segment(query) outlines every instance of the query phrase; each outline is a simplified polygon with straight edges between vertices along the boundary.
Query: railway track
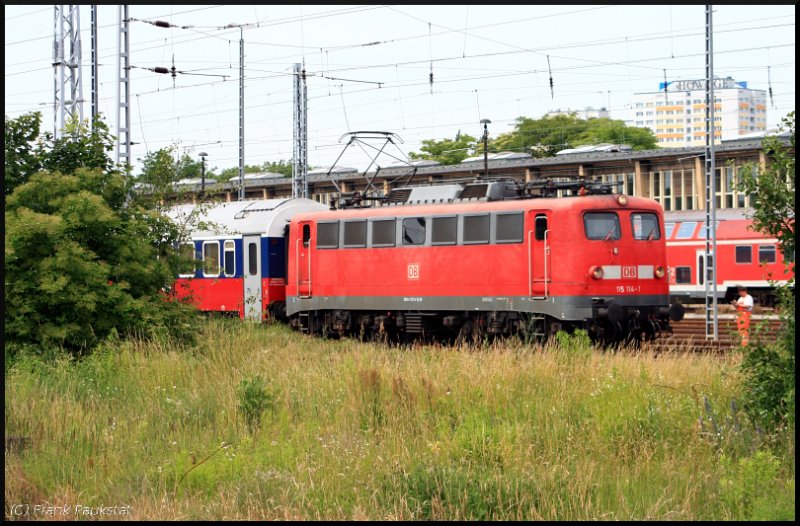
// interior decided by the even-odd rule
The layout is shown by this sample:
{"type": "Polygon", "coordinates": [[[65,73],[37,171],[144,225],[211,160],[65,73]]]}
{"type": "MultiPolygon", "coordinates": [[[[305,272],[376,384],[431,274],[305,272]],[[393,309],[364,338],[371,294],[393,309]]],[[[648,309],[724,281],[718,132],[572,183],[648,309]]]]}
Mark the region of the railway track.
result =
{"type": "MultiPolygon", "coordinates": [[[[718,319],[718,340],[706,339],[706,324],[705,317],[701,314],[687,313],[681,322],[672,322],[673,331],[671,335],[663,335],[653,344],[656,349],[664,349],[689,350],[698,352],[709,351],[726,352],[737,348],[740,344],[740,338],[737,330],[735,314],[719,314],[718,319]]],[[[750,330],[752,338],[758,325],[764,323],[768,326],[764,329],[766,334],[773,334],[782,324],[777,315],[754,314],[751,320],[750,330]]]]}

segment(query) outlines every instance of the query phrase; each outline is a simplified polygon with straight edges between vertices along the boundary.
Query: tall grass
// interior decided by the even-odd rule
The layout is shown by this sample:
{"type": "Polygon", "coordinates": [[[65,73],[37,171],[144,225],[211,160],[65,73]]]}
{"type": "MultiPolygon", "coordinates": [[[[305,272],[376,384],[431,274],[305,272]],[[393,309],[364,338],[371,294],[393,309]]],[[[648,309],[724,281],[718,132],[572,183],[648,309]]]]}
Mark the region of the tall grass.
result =
{"type": "Polygon", "coordinates": [[[385,519],[554,520],[635,519],[734,520],[794,519],[794,435],[762,436],[738,413],[733,395],[740,381],[736,358],[678,353],[601,352],[579,337],[561,337],[544,348],[511,343],[475,348],[420,346],[402,348],[308,338],[278,325],[254,325],[233,320],[210,320],[198,346],[187,350],[166,342],[117,342],[80,361],[20,357],[6,368],[5,434],[30,439],[28,446],[6,453],[5,482],[6,518],[22,518],[13,506],[20,503],[95,506],[129,506],[134,519],[385,519]],[[270,409],[260,413],[259,404],[243,405],[242,394],[253,378],[262,379],[270,409]]]}

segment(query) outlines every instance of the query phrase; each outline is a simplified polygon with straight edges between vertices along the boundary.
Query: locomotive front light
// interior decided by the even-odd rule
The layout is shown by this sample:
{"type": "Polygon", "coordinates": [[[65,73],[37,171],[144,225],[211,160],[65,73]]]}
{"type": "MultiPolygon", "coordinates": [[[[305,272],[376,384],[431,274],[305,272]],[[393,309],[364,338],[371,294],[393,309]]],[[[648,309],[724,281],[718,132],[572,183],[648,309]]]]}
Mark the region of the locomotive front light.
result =
{"type": "Polygon", "coordinates": [[[598,266],[593,266],[590,271],[591,276],[595,279],[602,279],[604,274],[602,267],[598,266]]]}
{"type": "Polygon", "coordinates": [[[620,206],[624,206],[627,205],[628,200],[626,196],[624,194],[620,194],[617,198],[618,203],[620,206]]]}
{"type": "Polygon", "coordinates": [[[665,274],[665,271],[664,267],[659,265],[655,269],[655,276],[658,278],[663,278],[665,274]]]}

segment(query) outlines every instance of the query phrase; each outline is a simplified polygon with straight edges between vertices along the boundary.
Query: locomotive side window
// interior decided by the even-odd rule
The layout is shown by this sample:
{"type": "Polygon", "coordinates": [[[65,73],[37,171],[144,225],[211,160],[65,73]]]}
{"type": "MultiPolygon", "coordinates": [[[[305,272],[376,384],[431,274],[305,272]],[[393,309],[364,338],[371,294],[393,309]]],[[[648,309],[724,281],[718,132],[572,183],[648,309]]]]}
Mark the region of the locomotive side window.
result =
{"type": "Polygon", "coordinates": [[[676,281],[677,284],[687,284],[691,283],[691,267],[685,266],[680,267],[676,267],[675,271],[676,281]]]}
{"type": "Polygon", "coordinates": [[[465,215],[463,219],[463,244],[481,244],[488,243],[490,238],[490,218],[489,214],[484,214],[480,215],[465,215]]]}
{"type": "Polygon", "coordinates": [[[225,276],[235,276],[235,244],[233,240],[226,240],[224,243],[224,272],[225,276]]]}
{"type": "Polygon", "coordinates": [[[759,263],[776,263],[776,249],[774,245],[761,245],[758,247],[759,253],[759,263]]]}
{"type": "Polygon", "coordinates": [[[619,218],[616,213],[606,212],[589,212],[584,215],[584,220],[585,232],[588,239],[593,240],[615,240],[620,239],[620,227],[619,218]]]}
{"type": "Polygon", "coordinates": [[[448,216],[446,217],[433,217],[431,221],[432,235],[432,245],[454,245],[457,241],[457,216],[448,216]]]}
{"type": "Polygon", "coordinates": [[[694,231],[697,224],[696,222],[684,222],[680,223],[676,234],[675,239],[689,239],[693,237],[694,231]]]}
{"type": "Polygon", "coordinates": [[[344,221],[344,239],[343,248],[357,248],[366,247],[367,231],[366,224],[366,220],[359,220],[355,221],[344,221]]]}
{"type": "Polygon", "coordinates": [[[537,215],[535,218],[535,239],[538,241],[543,241],[545,238],[546,232],[548,228],[547,221],[547,216],[543,215],[537,215]]]}
{"type": "Polygon", "coordinates": [[[180,244],[179,249],[179,254],[180,258],[179,267],[180,277],[193,277],[196,269],[195,258],[195,250],[194,243],[190,242],[180,244]]]}
{"type": "Polygon", "coordinates": [[[338,248],[339,229],[339,225],[338,221],[322,223],[324,222],[317,223],[317,248],[323,249],[338,248]]]}
{"type": "Polygon", "coordinates": [[[372,228],[372,247],[391,247],[395,246],[395,241],[396,233],[395,227],[396,223],[395,219],[384,219],[380,220],[375,220],[371,222],[372,228]]]}
{"type": "Polygon", "coordinates": [[[496,227],[495,238],[497,243],[518,243],[523,241],[523,213],[498,213],[496,217],[496,227]]]}
{"type": "Polygon", "coordinates": [[[209,276],[218,276],[220,272],[219,243],[217,241],[203,242],[203,265],[204,275],[209,276]]]}
{"type": "Polygon", "coordinates": [[[403,245],[422,245],[425,243],[426,231],[426,219],[423,217],[416,217],[403,219],[402,225],[403,245]]]}
{"type": "Polygon", "coordinates": [[[310,238],[310,225],[306,224],[304,224],[302,230],[302,242],[304,247],[308,247],[309,246],[310,238]]]}
{"type": "Polygon", "coordinates": [[[735,262],[738,264],[748,264],[752,263],[752,246],[735,246],[735,262]]]}
{"type": "Polygon", "coordinates": [[[652,213],[633,213],[631,216],[631,225],[635,240],[656,240],[660,239],[660,232],[657,215],[652,213]]]}
{"type": "Polygon", "coordinates": [[[251,276],[257,274],[257,266],[258,256],[257,252],[258,248],[256,243],[248,243],[248,272],[251,276]]]}

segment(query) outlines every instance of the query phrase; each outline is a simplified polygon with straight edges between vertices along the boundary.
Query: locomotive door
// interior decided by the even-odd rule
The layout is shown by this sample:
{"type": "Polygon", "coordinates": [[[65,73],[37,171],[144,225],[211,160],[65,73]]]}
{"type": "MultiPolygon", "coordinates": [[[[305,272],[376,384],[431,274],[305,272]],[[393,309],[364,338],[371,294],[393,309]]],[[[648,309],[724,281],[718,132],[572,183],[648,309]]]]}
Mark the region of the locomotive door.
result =
{"type": "Polygon", "coordinates": [[[308,298],[312,296],[311,287],[311,222],[306,221],[300,223],[299,226],[301,233],[301,238],[295,241],[295,262],[296,266],[295,271],[297,278],[297,296],[303,298],[308,298]]]}
{"type": "Polygon", "coordinates": [[[533,227],[527,232],[528,252],[528,266],[529,296],[535,299],[544,299],[548,298],[551,269],[550,264],[550,235],[549,224],[551,211],[547,210],[529,212],[529,224],[533,227]]]}
{"type": "Polygon", "coordinates": [[[251,236],[243,236],[244,254],[244,266],[243,271],[245,319],[261,320],[264,308],[263,303],[261,271],[261,256],[260,252],[261,240],[261,235],[255,235],[251,236]]]}

